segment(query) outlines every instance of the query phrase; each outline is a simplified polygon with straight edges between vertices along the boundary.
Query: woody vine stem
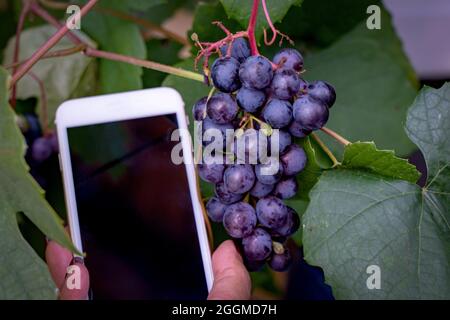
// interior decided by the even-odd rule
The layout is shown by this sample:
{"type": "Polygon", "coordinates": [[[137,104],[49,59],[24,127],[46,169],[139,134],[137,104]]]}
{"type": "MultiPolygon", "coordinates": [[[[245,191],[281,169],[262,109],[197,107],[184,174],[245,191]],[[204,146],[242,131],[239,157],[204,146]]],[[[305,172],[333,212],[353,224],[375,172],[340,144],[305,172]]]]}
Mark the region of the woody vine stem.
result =
{"type": "MultiPolygon", "coordinates": [[[[81,52],[90,57],[106,59],[130,64],[178,76],[197,81],[203,82],[208,75],[208,60],[210,56],[215,53],[220,53],[220,47],[228,43],[230,52],[234,40],[240,37],[244,37],[248,38],[252,55],[259,55],[259,52],[255,35],[259,6],[261,1],[264,11],[265,17],[273,34],[272,39],[267,41],[266,29],[264,31],[264,40],[267,45],[273,44],[277,36],[281,36],[280,44],[284,38],[293,43],[288,37],[276,29],[270,17],[265,0],[253,0],[252,9],[247,29],[233,34],[219,21],[212,22],[225,32],[226,37],[214,43],[200,42],[196,36],[193,37],[195,44],[199,49],[199,53],[196,58],[196,64],[202,57],[204,61],[203,67],[204,75],[195,72],[129,56],[96,49],[84,41],[71,31],[68,26],[72,25],[77,17],[74,16],[69,19],[66,24],[62,24],[40,6],[37,0],[23,0],[23,7],[17,28],[14,56],[12,67],[13,74],[10,83],[10,87],[12,91],[11,98],[11,105],[15,108],[16,90],[16,84],[22,77],[29,73],[32,68],[39,60],[49,58],[73,54],[81,52]],[[19,62],[20,37],[25,19],[30,12],[33,13],[57,28],[57,32],[49,39],[30,57],[24,61],[19,62]],[[65,35],[74,43],[75,47],[68,49],[55,52],[49,52],[65,35]]],[[[345,146],[350,142],[333,131],[327,128],[321,130],[345,146]]],[[[80,12],[80,17],[85,16],[100,0],[89,0],[80,12]]]]}

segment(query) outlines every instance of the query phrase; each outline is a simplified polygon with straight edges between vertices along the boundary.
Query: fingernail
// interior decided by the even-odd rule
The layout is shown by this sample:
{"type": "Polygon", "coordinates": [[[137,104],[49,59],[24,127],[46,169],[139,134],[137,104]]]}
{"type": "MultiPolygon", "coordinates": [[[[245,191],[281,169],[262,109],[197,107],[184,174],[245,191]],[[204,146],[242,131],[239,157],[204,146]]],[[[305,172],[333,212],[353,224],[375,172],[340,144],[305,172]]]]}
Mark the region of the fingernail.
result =
{"type": "Polygon", "coordinates": [[[79,264],[83,265],[84,263],[84,259],[80,257],[77,256],[73,258],[71,262],[71,265],[78,264],[79,264]]]}

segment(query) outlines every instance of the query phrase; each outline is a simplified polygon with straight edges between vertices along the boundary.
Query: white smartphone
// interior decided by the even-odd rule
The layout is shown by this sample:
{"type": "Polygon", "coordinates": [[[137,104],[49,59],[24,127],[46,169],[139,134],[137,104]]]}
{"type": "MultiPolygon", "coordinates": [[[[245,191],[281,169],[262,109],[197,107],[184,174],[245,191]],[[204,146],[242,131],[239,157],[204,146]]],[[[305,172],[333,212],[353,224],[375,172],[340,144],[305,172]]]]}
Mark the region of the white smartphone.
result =
{"type": "Polygon", "coordinates": [[[213,280],[210,250],[196,183],[195,169],[193,165],[191,140],[181,134],[181,142],[172,141],[171,135],[176,129],[187,130],[187,122],[182,99],[176,90],[166,88],[152,89],[72,100],[62,104],[57,111],[56,123],[60,148],[60,165],[63,176],[70,233],[76,248],[85,254],[84,260],[90,274],[91,295],[93,299],[179,299],[186,300],[205,299],[212,286],[213,280]],[[174,146],[180,147],[180,142],[182,147],[182,164],[176,164],[171,157],[174,146]]]}

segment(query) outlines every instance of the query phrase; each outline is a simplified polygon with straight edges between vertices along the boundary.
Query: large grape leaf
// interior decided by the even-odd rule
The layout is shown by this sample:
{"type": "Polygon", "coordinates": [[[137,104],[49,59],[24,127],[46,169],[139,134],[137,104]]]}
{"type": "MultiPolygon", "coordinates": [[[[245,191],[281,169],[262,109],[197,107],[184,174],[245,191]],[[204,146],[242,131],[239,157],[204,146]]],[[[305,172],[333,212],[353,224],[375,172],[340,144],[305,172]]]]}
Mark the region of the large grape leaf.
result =
{"type": "Polygon", "coordinates": [[[19,230],[16,218],[17,213],[22,212],[45,234],[50,238],[74,250],[74,248],[63,228],[61,220],[44,199],[43,191],[28,173],[28,168],[23,157],[25,150],[25,143],[20,131],[16,125],[14,113],[8,104],[8,73],[0,67],[0,253],[0,299],[50,299],[56,297],[55,288],[45,263],[38,256],[24,239],[19,230]]]}
{"type": "Polygon", "coordinates": [[[344,155],[342,163],[342,167],[350,169],[366,169],[384,176],[393,178],[406,180],[415,183],[419,179],[420,175],[414,165],[409,164],[407,160],[396,157],[393,150],[378,150],[373,142],[356,142],[346,146],[344,150],[344,155]]]}
{"type": "MultiPolygon", "coordinates": [[[[221,0],[222,5],[223,5],[228,16],[238,21],[241,25],[243,29],[247,28],[253,4],[253,1],[249,0],[245,1],[239,0],[221,0]]],[[[284,17],[292,6],[300,6],[304,0],[266,0],[268,12],[273,23],[280,22],[284,17]]],[[[258,17],[256,27],[256,36],[258,40],[263,35],[263,29],[268,29],[268,24],[263,11],[261,3],[259,6],[258,17]]],[[[269,36],[271,36],[270,30],[268,30],[269,36]]]]}
{"type": "Polygon", "coordinates": [[[428,175],[428,184],[427,188],[429,191],[450,190],[450,88],[450,84],[446,83],[442,88],[437,90],[429,87],[424,88],[416,99],[411,109],[409,110],[405,129],[409,137],[421,150],[426,160],[428,175]]]}
{"type": "MultiPolygon", "coordinates": [[[[397,154],[404,156],[416,149],[401,128],[405,120],[407,107],[411,105],[416,93],[417,83],[414,72],[404,53],[400,42],[392,26],[390,16],[384,11],[381,17],[382,25],[382,30],[368,30],[365,21],[329,48],[307,56],[305,64],[306,71],[304,75],[307,80],[326,80],[335,86],[337,94],[337,103],[331,110],[329,123],[327,125],[351,141],[375,141],[381,149],[395,149],[397,154]]],[[[332,148],[337,153],[343,149],[325,136],[321,136],[332,148]]]]}
{"type": "MultiPolygon", "coordinates": [[[[94,60],[81,54],[75,54],[65,57],[46,59],[39,61],[30,71],[41,80],[45,88],[46,94],[48,113],[48,123],[53,126],[56,110],[61,103],[69,98],[78,86],[86,69],[94,62],[94,60]]],[[[23,61],[28,58],[47,40],[56,32],[56,28],[50,25],[44,25],[36,27],[30,28],[22,32],[20,39],[20,48],[19,61],[23,61]]],[[[20,99],[26,99],[32,97],[41,98],[41,90],[37,81],[27,74],[17,83],[17,97],[20,99]]],[[[15,41],[15,36],[9,40],[9,41],[4,53],[4,65],[10,65],[13,60],[15,41]]],[[[70,48],[74,46],[69,39],[63,37],[54,47],[51,51],[66,49],[70,48]]],[[[40,117],[41,123],[45,120],[41,109],[39,106],[36,110],[40,117]]],[[[83,38],[95,47],[96,45],[84,35],[79,32],[79,36],[83,38]]]]}
{"type": "Polygon", "coordinates": [[[311,201],[303,220],[303,241],[307,262],[323,267],[327,281],[332,287],[336,298],[347,299],[450,299],[450,140],[450,88],[448,84],[438,90],[425,88],[419,95],[408,113],[406,128],[409,137],[420,147],[426,158],[428,169],[428,183],[423,189],[406,181],[387,178],[382,176],[357,170],[339,169],[323,173],[319,181],[310,193],[311,201]],[[369,289],[366,282],[369,276],[366,269],[373,264],[380,268],[381,289],[369,289]]]}
{"type": "MultiPolygon", "coordinates": [[[[82,19],[81,28],[99,44],[100,49],[134,57],[144,59],[146,58],[146,47],[139,28],[136,24],[108,15],[96,11],[92,11],[82,19]]],[[[142,87],[142,68],[128,64],[113,61],[105,59],[101,59],[99,69],[100,85],[102,93],[110,93],[141,89],[142,87]]],[[[126,1],[116,2],[101,3],[108,8],[110,7],[117,9],[125,8],[126,1]]]]}

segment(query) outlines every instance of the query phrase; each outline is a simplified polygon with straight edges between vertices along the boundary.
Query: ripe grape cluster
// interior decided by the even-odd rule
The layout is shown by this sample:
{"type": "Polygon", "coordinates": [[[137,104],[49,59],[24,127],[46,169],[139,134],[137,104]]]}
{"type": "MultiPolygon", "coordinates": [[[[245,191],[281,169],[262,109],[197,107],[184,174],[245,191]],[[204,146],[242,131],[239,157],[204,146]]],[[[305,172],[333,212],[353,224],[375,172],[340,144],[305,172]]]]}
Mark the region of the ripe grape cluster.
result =
{"type": "MultiPolygon", "coordinates": [[[[334,88],[329,84],[323,81],[306,82],[301,76],[303,69],[303,57],[296,49],[283,49],[276,54],[272,61],[261,55],[251,55],[247,40],[238,37],[232,44],[232,50],[228,50],[228,45],[222,47],[221,56],[215,60],[211,68],[211,79],[216,91],[208,97],[201,98],[193,107],[193,115],[196,121],[201,121],[203,138],[208,130],[214,129],[222,134],[224,147],[214,159],[230,159],[230,151],[234,161],[204,161],[198,165],[199,176],[204,180],[215,185],[215,195],[206,202],[206,209],[211,221],[222,222],[227,232],[232,238],[240,239],[241,247],[247,267],[252,271],[259,270],[266,262],[275,271],[286,271],[293,260],[286,243],[288,237],[298,230],[301,222],[298,213],[282,201],[296,195],[298,188],[297,174],[304,170],[307,162],[307,157],[304,149],[294,142],[294,138],[302,138],[324,126],[329,116],[329,110],[335,102],[336,96],[334,88]],[[275,147],[279,151],[274,153],[272,137],[276,129],[278,134],[275,147]],[[237,143],[243,141],[244,153],[238,153],[237,143]],[[233,130],[230,143],[228,130],[233,130]],[[270,150],[270,154],[260,151],[265,148],[270,150]],[[259,134],[253,129],[260,129],[264,134],[259,134]]],[[[203,145],[209,145],[212,141],[204,139],[203,145]]]]}

